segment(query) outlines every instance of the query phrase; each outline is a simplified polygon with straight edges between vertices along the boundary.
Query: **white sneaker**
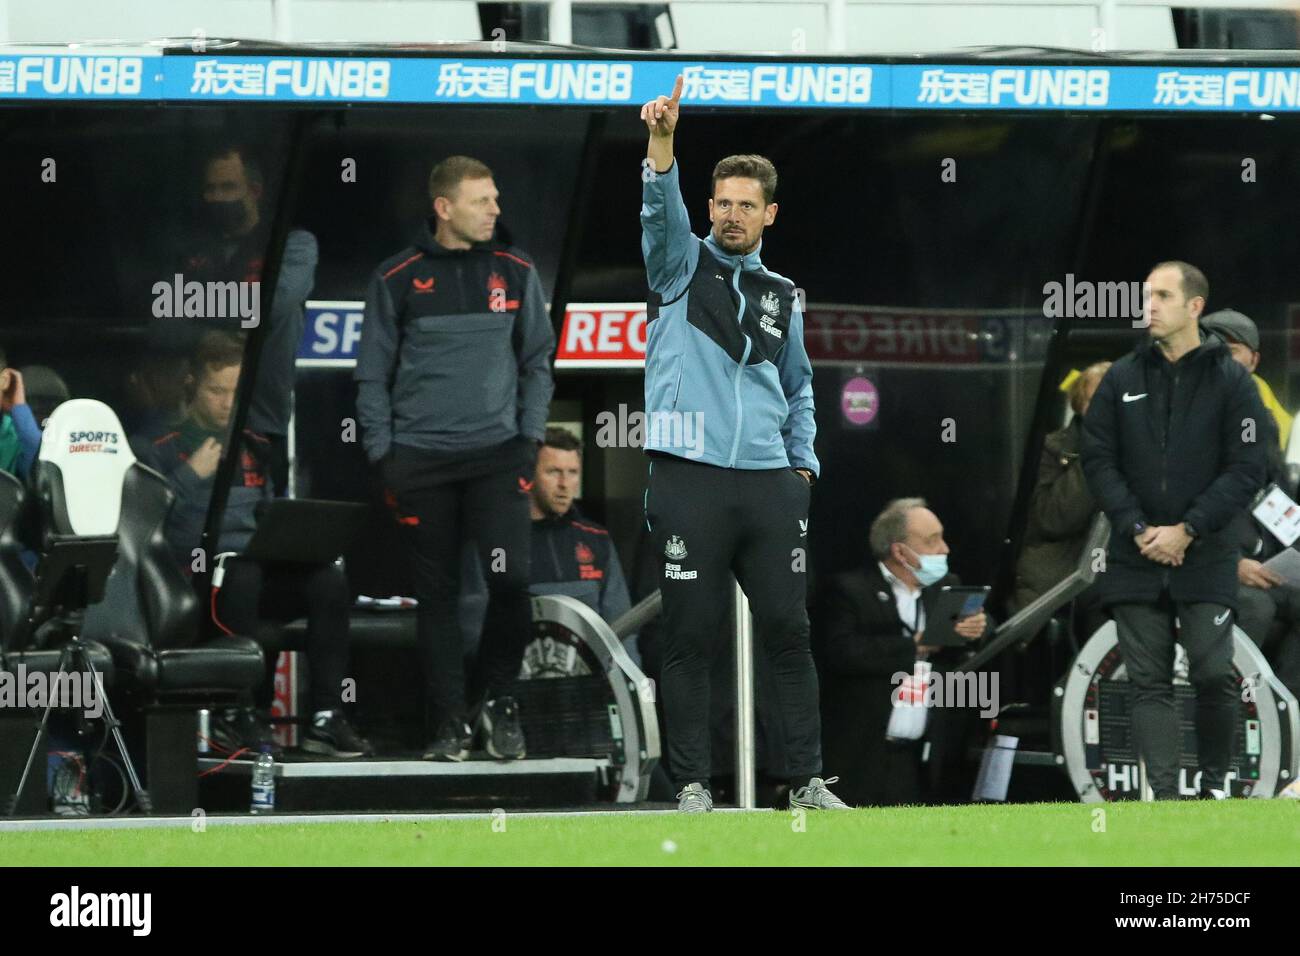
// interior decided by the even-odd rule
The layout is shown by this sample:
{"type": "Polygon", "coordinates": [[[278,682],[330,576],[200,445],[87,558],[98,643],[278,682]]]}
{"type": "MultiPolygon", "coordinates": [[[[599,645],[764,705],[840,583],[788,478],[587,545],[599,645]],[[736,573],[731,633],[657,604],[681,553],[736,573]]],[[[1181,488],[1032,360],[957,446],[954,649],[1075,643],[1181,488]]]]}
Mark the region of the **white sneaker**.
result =
{"type": "Polygon", "coordinates": [[[791,809],[797,808],[823,810],[849,810],[848,806],[828,789],[828,785],[838,782],[838,777],[827,778],[813,777],[807,786],[790,791],[789,804],[791,809]]]}
{"type": "Polygon", "coordinates": [[[687,784],[677,795],[679,801],[678,812],[685,813],[704,813],[713,811],[713,802],[710,792],[699,782],[687,784]]]}

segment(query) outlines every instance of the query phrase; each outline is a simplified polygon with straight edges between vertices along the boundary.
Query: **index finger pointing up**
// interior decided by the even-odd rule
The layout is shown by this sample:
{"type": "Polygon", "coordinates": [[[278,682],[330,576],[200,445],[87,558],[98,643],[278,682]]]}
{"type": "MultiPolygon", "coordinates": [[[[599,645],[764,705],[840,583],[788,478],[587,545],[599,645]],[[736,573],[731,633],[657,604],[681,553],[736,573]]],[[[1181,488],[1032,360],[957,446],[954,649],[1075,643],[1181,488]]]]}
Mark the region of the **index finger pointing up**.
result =
{"type": "Polygon", "coordinates": [[[678,73],[675,83],[672,95],[670,99],[670,104],[674,106],[678,105],[683,89],[683,75],[678,73]]]}

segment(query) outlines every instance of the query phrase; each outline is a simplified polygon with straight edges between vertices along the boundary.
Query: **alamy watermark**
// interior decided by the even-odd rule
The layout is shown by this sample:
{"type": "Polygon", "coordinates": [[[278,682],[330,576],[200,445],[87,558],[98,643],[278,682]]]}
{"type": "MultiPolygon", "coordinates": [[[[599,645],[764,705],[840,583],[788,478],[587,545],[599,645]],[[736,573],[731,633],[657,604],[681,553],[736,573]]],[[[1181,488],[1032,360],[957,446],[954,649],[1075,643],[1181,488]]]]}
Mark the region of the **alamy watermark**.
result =
{"type": "Polygon", "coordinates": [[[895,672],[891,678],[892,690],[891,701],[896,706],[959,708],[980,708],[980,716],[986,718],[996,717],[999,712],[999,672],[961,671],[936,672],[927,668],[916,672],[895,672]]]}
{"type": "Polygon", "coordinates": [[[158,281],[152,287],[154,298],[152,312],[157,318],[238,318],[242,328],[249,329],[258,326],[261,314],[259,281],[186,281],[182,273],[176,273],[171,281],[158,281]]]}
{"type": "Polygon", "coordinates": [[[96,928],[111,927],[129,928],[136,937],[151,935],[152,894],[148,892],[81,892],[79,885],[73,885],[68,892],[53,894],[50,899],[51,910],[49,920],[51,926],[61,928],[92,927],[96,928]]]}
{"type": "Polygon", "coordinates": [[[1129,319],[1133,328],[1149,328],[1150,282],[1106,282],[1076,281],[1074,273],[1067,273],[1064,282],[1050,281],[1043,285],[1044,304],[1042,312],[1045,317],[1051,319],[1067,317],[1089,319],[1129,319]]]}
{"type": "Polygon", "coordinates": [[[18,663],[13,671],[0,671],[0,709],[43,709],[48,706],[65,710],[81,710],[87,719],[97,719],[102,715],[104,703],[100,686],[90,671],[51,673],[39,670],[28,671],[24,663],[18,663]]]}
{"type": "Polygon", "coordinates": [[[629,412],[627,404],[620,404],[617,411],[603,411],[596,415],[596,445],[602,448],[642,448],[648,441],[652,448],[685,449],[685,457],[696,460],[704,455],[704,412],[655,411],[648,414],[638,410],[629,412]]]}

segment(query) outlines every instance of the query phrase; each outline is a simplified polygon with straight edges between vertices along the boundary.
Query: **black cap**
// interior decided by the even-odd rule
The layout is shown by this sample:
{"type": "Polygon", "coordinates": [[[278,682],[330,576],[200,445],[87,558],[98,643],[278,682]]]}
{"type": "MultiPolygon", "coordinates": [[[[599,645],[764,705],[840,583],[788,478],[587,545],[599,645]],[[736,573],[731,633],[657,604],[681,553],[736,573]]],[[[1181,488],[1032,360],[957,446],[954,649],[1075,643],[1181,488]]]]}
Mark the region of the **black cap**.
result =
{"type": "Polygon", "coordinates": [[[1215,332],[1230,342],[1237,342],[1246,346],[1255,352],[1260,352],[1260,337],[1256,325],[1249,317],[1235,310],[1227,309],[1217,311],[1202,318],[1200,322],[1201,327],[1215,332]]]}

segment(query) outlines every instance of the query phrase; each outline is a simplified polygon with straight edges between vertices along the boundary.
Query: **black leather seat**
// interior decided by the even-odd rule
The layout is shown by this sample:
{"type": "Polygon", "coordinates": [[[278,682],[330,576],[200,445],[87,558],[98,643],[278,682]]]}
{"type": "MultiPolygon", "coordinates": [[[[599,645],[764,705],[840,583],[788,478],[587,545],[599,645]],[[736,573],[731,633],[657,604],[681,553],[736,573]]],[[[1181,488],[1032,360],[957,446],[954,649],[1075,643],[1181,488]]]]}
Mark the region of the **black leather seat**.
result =
{"type": "Polygon", "coordinates": [[[173,702],[213,703],[245,696],[264,676],[261,648],[250,638],[235,637],[203,642],[196,596],[164,539],[164,522],[174,496],[165,478],[136,460],[114,411],[94,400],[75,399],[60,405],[50,417],[31,483],[40,508],[42,548],[47,552],[65,537],[77,543],[116,539],[116,556],[101,595],[87,595],[94,603],[86,609],[83,637],[103,644],[110,650],[125,703],[136,706],[173,702]],[[102,493],[103,488],[121,488],[117,501],[102,493]]]}
{"type": "MultiPolygon", "coordinates": [[[[29,673],[37,671],[51,673],[58,670],[61,651],[60,646],[45,646],[42,631],[38,630],[33,634],[28,622],[34,588],[34,577],[21,558],[23,546],[18,539],[16,531],[27,500],[24,487],[16,477],[6,472],[0,472],[0,670],[16,674],[19,664],[29,673]]],[[[107,648],[96,642],[83,642],[92,662],[103,678],[106,687],[112,687],[114,675],[113,661],[107,648]]]]}
{"type": "Polygon", "coordinates": [[[164,520],[174,496],[164,477],[136,461],[125,475],[118,533],[118,556],[110,588],[138,608],[138,627],[131,627],[130,615],[96,637],[109,647],[122,682],[132,696],[147,702],[194,698],[206,700],[232,699],[247,692],[264,678],[263,656],[259,645],[249,637],[228,636],[203,642],[198,600],[168,547],[163,534],[164,520]]]}

